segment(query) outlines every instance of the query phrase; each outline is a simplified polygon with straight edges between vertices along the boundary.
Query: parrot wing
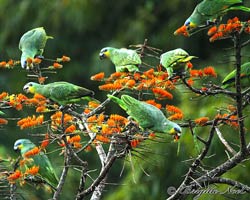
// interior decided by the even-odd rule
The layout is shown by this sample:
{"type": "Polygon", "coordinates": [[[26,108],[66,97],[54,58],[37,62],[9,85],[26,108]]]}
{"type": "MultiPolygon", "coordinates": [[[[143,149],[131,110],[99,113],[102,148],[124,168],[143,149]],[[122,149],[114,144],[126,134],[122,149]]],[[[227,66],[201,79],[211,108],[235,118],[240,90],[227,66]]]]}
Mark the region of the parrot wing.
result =
{"type": "Polygon", "coordinates": [[[139,55],[133,50],[122,48],[124,49],[118,49],[114,51],[111,57],[111,59],[115,66],[121,66],[132,65],[136,65],[141,64],[141,60],[139,55]]]}
{"type": "Polygon", "coordinates": [[[198,4],[197,8],[197,12],[203,16],[212,17],[212,18],[216,18],[221,15],[223,14],[221,13],[227,12],[229,8],[230,9],[238,6],[233,6],[237,4],[242,4],[242,0],[223,0],[219,1],[215,0],[205,0],[198,4]]]}
{"type": "Polygon", "coordinates": [[[83,97],[87,96],[91,96],[91,98],[94,94],[94,92],[85,88],[69,83],[65,82],[54,82],[56,83],[47,84],[44,89],[49,91],[49,94],[48,98],[50,98],[52,100],[61,104],[74,103],[72,102],[77,101],[79,100],[83,97]]]}
{"type": "Polygon", "coordinates": [[[58,178],[48,158],[44,153],[45,152],[40,152],[38,155],[34,156],[34,165],[39,166],[39,173],[43,179],[45,179],[48,183],[54,187],[56,187],[58,183],[58,178]]]}
{"type": "MultiPolygon", "coordinates": [[[[139,101],[134,98],[127,95],[122,95],[121,98],[122,102],[123,101],[127,108],[127,111],[126,111],[128,114],[129,115],[137,121],[142,128],[146,128],[150,129],[154,127],[157,123],[156,120],[158,118],[155,118],[161,111],[155,107],[151,105],[144,102],[139,101]]],[[[161,116],[160,114],[159,117],[161,116]]]]}

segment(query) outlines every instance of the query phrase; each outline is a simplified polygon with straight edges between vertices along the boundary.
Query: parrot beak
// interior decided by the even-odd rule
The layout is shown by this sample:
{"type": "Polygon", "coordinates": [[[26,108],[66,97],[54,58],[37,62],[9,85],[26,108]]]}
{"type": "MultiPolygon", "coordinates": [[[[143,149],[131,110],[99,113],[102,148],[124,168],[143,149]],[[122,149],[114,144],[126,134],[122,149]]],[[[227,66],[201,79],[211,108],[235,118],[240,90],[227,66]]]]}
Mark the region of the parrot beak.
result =
{"type": "Polygon", "coordinates": [[[99,57],[101,60],[106,58],[104,53],[100,53],[99,56],[99,57]]]}
{"type": "Polygon", "coordinates": [[[178,141],[181,135],[182,130],[181,129],[179,126],[177,127],[172,128],[169,132],[170,135],[173,135],[174,139],[174,141],[178,141]]]}
{"type": "Polygon", "coordinates": [[[102,52],[99,54],[99,58],[102,59],[108,58],[108,53],[106,52],[102,52]]]}
{"type": "Polygon", "coordinates": [[[110,57],[110,53],[108,49],[105,48],[104,50],[103,48],[99,54],[99,58],[102,59],[109,58],[110,57]]]}
{"type": "Polygon", "coordinates": [[[26,69],[27,67],[27,61],[25,60],[23,61],[21,61],[21,65],[23,69],[26,69]]]}
{"type": "Polygon", "coordinates": [[[29,89],[30,87],[26,84],[23,88],[23,90],[25,93],[29,93],[29,89]]]}

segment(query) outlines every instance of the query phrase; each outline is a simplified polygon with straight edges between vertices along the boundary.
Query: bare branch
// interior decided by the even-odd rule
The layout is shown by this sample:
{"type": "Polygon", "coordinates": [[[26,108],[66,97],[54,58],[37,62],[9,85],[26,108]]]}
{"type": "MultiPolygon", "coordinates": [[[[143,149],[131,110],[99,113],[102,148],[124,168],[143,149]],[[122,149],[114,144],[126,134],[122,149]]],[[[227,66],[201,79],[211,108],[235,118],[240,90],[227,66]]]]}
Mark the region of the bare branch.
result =
{"type": "Polygon", "coordinates": [[[245,135],[244,120],[239,120],[243,118],[243,108],[242,103],[241,84],[241,45],[240,34],[237,32],[236,31],[234,42],[236,62],[236,73],[235,82],[237,96],[236,94],[237,111],[239,128],[239,136],[240,140],[241,150],[243,153],[246,153],[246,144],[245,135]]]}
{"type": "Polygon", "coordinates": [[[64,184],[68,173],[69,165],[71,158],[70,153],[69,155],[69,151],[66,147],[65,152],[64,167],[62,172],[61,175],[58,185],[55,192],[53,196],[53,200],[55,200],[59,199],[60,193],[61,195],[62,188],[64,184]]]}
{"type": "Polygon", "coordinates": [[[206,96],[211,95],[224,94],[230,96],[232,98],[234,98],[236,95],[236,93],[223,89],[215,89],[209,88],[208,90],[204,91],[200,89],[197,89],[188,84],[186,80],[186,77],[182,76],[181,75],[181,79],[184,84],[185,85],[193,92],[197,94],[203,95],[206,96]]]}
{"type": "Polygon", "coordinates": [[[181,194],[181,192],[189,183],[193,181],[193,175],[198,167],[199,167],[202,161],[205,157],[206,156],[211,145],[212,140],[214,135],[216,124],[217,126],[217,120],[214,120],[210,131],[208,141],[207,139],[206,144],[202,151],[194,161],[190,167],[187,174],[185,178],[179,187],[172,196],[169,197],[168,200],[179,199],[181,199],[179,198],[185,194],[181,194]]]}
{"type": "Polygon", "coordinates": [[[105,166],[99,175],[97,179],[93,182],[89,188],[88,188],[83,192],[77,195],[76,199],[78,200],[81,199],[95,190],[95,189],[99,184],[105,177],[107,173],[113,164],[116,159],[116,155],[113,155],[107,162],[105,166]]]}
{"type": "Polygon", "coordinates": [[[236,152],[228,143],[223,136],[219,129],[216,127],[215,130],[220,140],[229,152],[233,154],[234,156],[236,153],[236,152]]]}

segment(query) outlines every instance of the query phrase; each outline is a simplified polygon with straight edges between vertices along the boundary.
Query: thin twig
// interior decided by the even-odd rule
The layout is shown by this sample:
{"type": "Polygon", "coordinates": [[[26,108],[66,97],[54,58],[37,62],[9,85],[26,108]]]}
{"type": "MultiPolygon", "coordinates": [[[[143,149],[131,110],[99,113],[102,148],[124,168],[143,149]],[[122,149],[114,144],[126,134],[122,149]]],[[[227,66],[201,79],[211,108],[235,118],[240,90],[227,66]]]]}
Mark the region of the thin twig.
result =
{"type": "Polygon", "coordinates": [[[228,151],[234,155],[237,153],[228,143],[223,136],[219,129],[216,127],[215,130],[219,138],[222,143],[226,148],[228,151]]]}

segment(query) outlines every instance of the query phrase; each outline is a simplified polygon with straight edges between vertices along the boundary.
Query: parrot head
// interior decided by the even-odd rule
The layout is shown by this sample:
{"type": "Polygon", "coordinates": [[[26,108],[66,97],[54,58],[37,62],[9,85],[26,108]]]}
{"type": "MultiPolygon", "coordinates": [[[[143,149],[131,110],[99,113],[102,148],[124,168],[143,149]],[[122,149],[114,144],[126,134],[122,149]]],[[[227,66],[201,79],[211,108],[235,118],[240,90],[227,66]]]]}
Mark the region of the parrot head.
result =
{"type": "Polygon", "coordinates": [[[194,22],[193,23],[189,17],[185,22],[184,24],[187,28],[187,30],[190,30],[197,27],[197,23],[196,25],[194,22]]]}
{"type": "Polygon", "coordinates": [[[101,50],[99,54],[100,59],[110,58],[110,53],[111,47],[106,47],[102,49],[101,50]]]}
{"type": "Polygon", "coordinates": [[[25,152],[26,149],[31,149],[35,147],[35,146],[30,140],[26,139],[18,139],[14,144],[14,150],[16,151],[25,152]]]}
{"type": "Polygon", "coordinates": [[[173,123],[173,127],[169,130],[168,131],[168,132],[171,136],[172,134],[173,136],[176,141],[180,138],[182,131],[181,127],[177,124],[173,122],[171,123],[173,123]]]}
{"type": "Polygon", "coordinates": [[[26,93],[30,93],[34,94],[35,92],[35,87],[34,86],[38,85],[38,84],[34,82],[30,82],[26,84],[25,84],[23,88],[23,91],[26,93]]]}

